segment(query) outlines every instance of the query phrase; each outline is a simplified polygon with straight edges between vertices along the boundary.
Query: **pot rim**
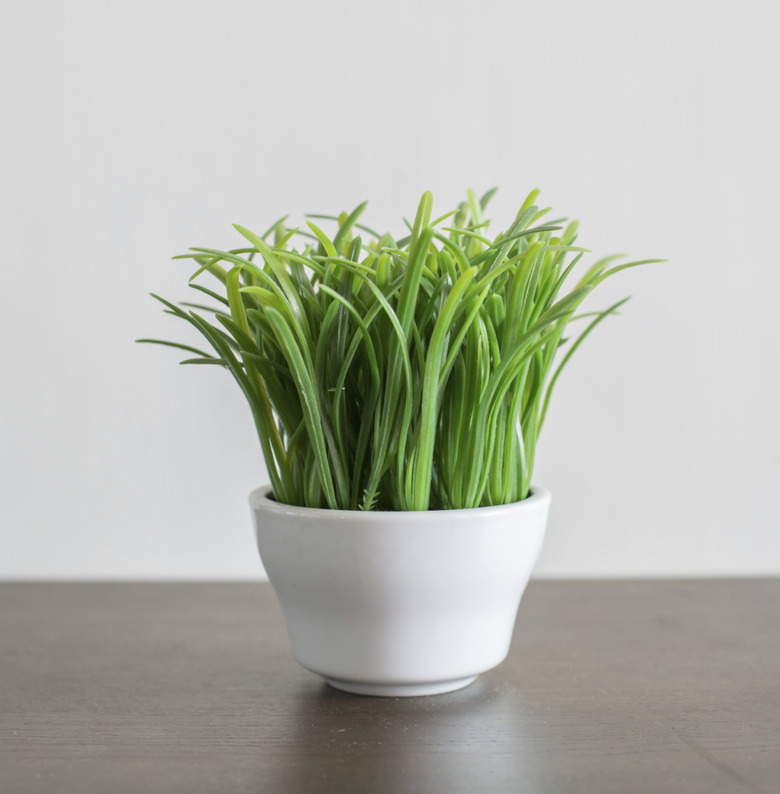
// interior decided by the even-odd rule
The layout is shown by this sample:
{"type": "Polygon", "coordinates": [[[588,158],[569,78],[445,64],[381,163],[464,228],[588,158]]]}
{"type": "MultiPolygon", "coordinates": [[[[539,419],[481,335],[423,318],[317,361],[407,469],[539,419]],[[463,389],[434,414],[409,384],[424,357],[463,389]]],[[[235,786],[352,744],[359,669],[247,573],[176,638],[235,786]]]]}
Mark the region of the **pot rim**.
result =
{"type": "Polygon", "coordinates": [[[509,512],[535,508],[546,502],[550,503],[551,495],[548,489],[532,483],[527,497],[521,501],[507,504],[472,508],[444,509],[416,511],[370,511],[304,507],[281,503],[271,498],[273,491],[270,483],[252,490],[248,499],[253,510],[289,516],[312,518],[337,518],[344,521],[364,521],[369,517],[374,521],[397,521],[400,516],[407,516],[417,521],[426,516],[473,516],[478,513],[481,517],[504,514],[509,512]]]}

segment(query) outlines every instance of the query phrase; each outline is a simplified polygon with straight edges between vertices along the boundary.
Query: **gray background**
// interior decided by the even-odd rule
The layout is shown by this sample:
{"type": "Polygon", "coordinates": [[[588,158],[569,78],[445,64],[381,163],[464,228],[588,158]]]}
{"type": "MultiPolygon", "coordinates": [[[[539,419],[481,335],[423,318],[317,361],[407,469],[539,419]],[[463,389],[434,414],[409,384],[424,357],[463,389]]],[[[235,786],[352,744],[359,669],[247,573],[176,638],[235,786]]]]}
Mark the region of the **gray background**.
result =
{"type": "Polygon", "coordinates": [[[0,243],[2,250],[0,417],[0,578],[244,578],[262,575],[252,540],[246,493],[267,479],[249,412],[226,372],[178,367],[175,351],[132,345],[137,336],[187,339],[186,328],[162,314],[146,292],[184,300],[189,266],[169,259],[191,245],[234,246],[233,221],[260,230],[285,213],[338,212],[369,198],[368,224],[399,230],[425,188],[435,192],[435,210],[446,211],[471,187],[480,192],[496,184],[493,233],[508,221],[533,186],[557,212],[581,219],[581,243],[600,255],[616,252],[667,257],[669,263],[627,272],[604,287],[595,307],[632,294],[623,315],[602,326],[562,378],[540,446],[536,480],[552,488],[554,504],[539,576],[622,576],[780,573],[777,304],[780,279],[775,237],[779,206],[777,10],[768,2],[543,3],[379,2],[155,2],[5,2],[0,11],[0,243]]]}

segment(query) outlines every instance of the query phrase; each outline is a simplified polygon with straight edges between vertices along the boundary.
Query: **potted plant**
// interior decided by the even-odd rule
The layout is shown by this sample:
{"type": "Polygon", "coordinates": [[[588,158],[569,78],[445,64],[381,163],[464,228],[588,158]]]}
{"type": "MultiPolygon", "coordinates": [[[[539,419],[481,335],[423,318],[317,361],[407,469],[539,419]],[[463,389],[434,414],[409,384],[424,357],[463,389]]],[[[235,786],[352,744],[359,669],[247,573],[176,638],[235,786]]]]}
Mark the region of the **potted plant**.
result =
{"type": "Polygon", "coordinates": [[[187,345],[150,339],[140,340],[179,347],[191,355],[181,363],[219,366],[231,372],[250,405],[271,482],[250,494],[261,558],[281,604],[296,660],[338,688],[354,692],[395,696],[439,693],[463,687],[506,657],[521,596],[540,550],[550,502],[549,492],[531,483],[536,446],[559,375],[584,338],[625,301],[596,312],[576,313],[586,296],[612,274],[644,262],[612,264],[613,258],[597,260],[570,286],[585,249],[575,246],[578,224],[544,220],[549,210],[536,207],[537,190],[528,196],[507,231],[490,237],[484,211],[494,191],[478,200],[472,192],[458,208],[433,220],[431,193],[425,192],[402,240],[359,224],[365,202],[348,215],[308,217],[307,228],[288,228],[283,217],[261,235],[237,225],[244,246],[228,251],[195,247],[183,256],[198,263],[189,285],[212,303],[177,305],[155,295],[168,312],[192,324],[211,346],[208,352],[187,345]],[[201,275],[216,279],[216,291],[200,284],[201,275]],[[316,223],[335,222],[331,236],[316,223]],[[569,329],[584,321],[576,335],[569,329]]]}

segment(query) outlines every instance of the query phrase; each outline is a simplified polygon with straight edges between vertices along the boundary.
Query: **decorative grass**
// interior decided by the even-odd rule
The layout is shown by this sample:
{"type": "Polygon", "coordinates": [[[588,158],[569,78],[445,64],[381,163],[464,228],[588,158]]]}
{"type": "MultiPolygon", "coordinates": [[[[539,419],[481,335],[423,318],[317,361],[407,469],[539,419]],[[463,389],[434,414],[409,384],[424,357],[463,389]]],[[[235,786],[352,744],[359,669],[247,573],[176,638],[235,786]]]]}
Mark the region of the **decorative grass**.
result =
{"type": "Polygon", "coordinates": [[[469,190],[468,202],[432,221],[432,195],[424,193],[408,235],[399,241],[357,223],[366,203],[341,216],[310,216],[307,230],[287,228],[284,217],[260,235],[236,225],[247,244],[229,251],[195,247],[180,258],[194,259],[198,266],[188,285],[214,304],[172,303],[154,294],[168,312],[194,326],[210,344],[211,352],[164,340],[137,340],[176,347],[193,355],[181,363],[227,368],[241,388],[252,411],[275,496],[280,502],[302,506],[370,510],[415,510],[467,508],[516,502],[528,496],[538,439],[558,376],[581,343],[602,320],[617,311],[625,299],[599,312],[575,314],[585,297],[604,280],[624,269],[659,260],[634,261],[612,265],[616,256],[598,260],[575,282],[572,272],[587,250],[575,246],[577,223],[540,222],[549,210],[536,207],[537,190],[530,194],[507,231],[489,239],[484,212],[493,190],[478,200],[469,190]],[[204,274],[217,280],[217,292],[195,281],[204,274]],[[586,321],[576,337],[565,336],[570,323],[586,321]],[[311,219],[336,223],[331,237],[311,219]]]}

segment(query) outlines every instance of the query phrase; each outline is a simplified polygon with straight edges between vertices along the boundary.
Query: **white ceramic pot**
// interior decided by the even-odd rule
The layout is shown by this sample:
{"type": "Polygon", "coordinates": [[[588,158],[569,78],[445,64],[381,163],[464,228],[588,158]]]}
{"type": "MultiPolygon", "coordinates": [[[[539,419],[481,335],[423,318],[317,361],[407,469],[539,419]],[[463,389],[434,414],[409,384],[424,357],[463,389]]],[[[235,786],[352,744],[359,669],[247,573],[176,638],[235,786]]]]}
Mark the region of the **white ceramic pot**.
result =
{"type": "Polygon", "coordinates": [[[270,486],[253,491],[249,499],[255,515],[259,553],[282,607],[293,654],[302,666],[322,676],[334,687],[359,694],[394,696],[428,695],[455,690],[470,684],[478,675],[503,662],[508,652],[519,603],[541,548],[550,502],[549,491],[535,486],[527,499],[510,505],[458,510],[394,512],[371,512],[302,508],[274,502],[270,486]]]}

